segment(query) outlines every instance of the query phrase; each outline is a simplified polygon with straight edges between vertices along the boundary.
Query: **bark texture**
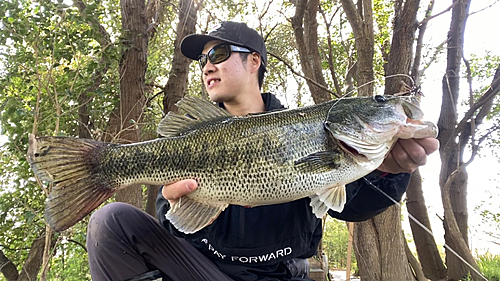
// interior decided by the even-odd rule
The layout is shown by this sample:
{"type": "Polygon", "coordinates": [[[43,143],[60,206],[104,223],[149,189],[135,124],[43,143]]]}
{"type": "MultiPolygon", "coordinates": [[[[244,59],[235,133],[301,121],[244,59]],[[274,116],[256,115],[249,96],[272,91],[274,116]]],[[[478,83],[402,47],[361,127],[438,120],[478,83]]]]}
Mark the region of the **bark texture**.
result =
{"type": "Polygon", "coordinates": [[[195,32],[197,17],[197,13],[201,3],[195,0],[180,0],[179,5],[179,22],[176,31],[177,36],[174,42],[174,54],[172,62],[172,67],[169,74],[169,78],[165,86],[164,91],[163,105],[165,114],[171,111],[176,111],[175,103],[177,103],[185,94],[187,88],[190,60],[183,55],[180,50],[180,43],[184,37],[195,32]]]}
{"type": "MultiPolygon", "coordinates": [[[[120,3],[121,8],[122,22],[123,49],[124,49],[119,66],[120,78],[120,107],[118,115],[119,125],[119,129],[115,138],[122,143],[133,143],[141,140],[140,126],[142,118],[143,108],[145,101],[145,75],[147,67],[148,35],[147,29],[148,25],[146,17],[146,8],[144,0],[122,0],[120,3]]],[[[122,202],[126,202],[142,209],[142,189],[134,186],[118,191],[116,195],[116,200],[122,202]]]]}
{"type": "Polygon", "coordinates": [[[360,274],[361,280],[365,281],[400,280],[413,280],[414,278],[407,259],[404,245],[405,241],[401,229],[401,221],[400,217],[401,211],[399,206],[394,205],[381,214],[367,221],[355,223],[354,232],[354,246],[360,274]]]}
{"type": "Polygon", "coordinates": [[[33,241],[27,258],[25,262],[17,280],[19,281],[30,280],[37,280],[37,276],[39,272],[42,265],[45,243],[45,236],[41,236],[33,241]]]}
{"type": "Polygon", "coordinates": [[[74,2],[74,5],[79,9],[80,13],[83,17],[88,19],[88,24],[96,31],[97,35],[96,39],[101,47],[102,52],[100,60],[100,67],[95,70],[93,75],[92,84],[87,87],[84,91],[79,94],[78,99],[79,106],[78,107],[78,136],[81,138],[91,138],[92,123],[89,116],[88,105],[93,101],[93,93],[95,93],[101,84],[104,76],[110,68],[110,64],[106,57],[107,50],[113,49],[117,48],[112,43],[109,35],[103,26],[99,23],[98,19],[87,14],[86,5],[83,1],[79,0],[74,2]]]}
{"type": "MultiPolygon", "coordinates": [[[[490,88],[486,91],[476,100],[470,98],[470,107],[462,119],[458,121],[456,108],[459,95],[460,70],[462,58],[467,63],[463,55],[463,44],[465,28],[470,4],[470,0],[455,0],[452,10],[452,20],[448,37],[448,47],[447,68],[443,80],[443,93],[441,114],[437,124],[440,130],[438,138],[442,144],[440,150],[442,162],[440,182],[444,212],[445,236],[448,271],[448,280],[459,280],[469,272],[474,280],[481,280],[485,279],[479,274],[478,267],[468,247],[466,198],[467,186],[467,173],[465,167],[472,162],[477,151],[478,141],[476,141],[476,127],[480,124],[491,109],[493,100],[500,90],[500,65],[497,69],[490,88]],[[463,152],[465,147],[471,144],[472,150],[472,156],[465,162],[463,152]],[[456,257],[455,252],[467,262],[469,266],[456,257]]],[[[480,139],[486,137],[481,135],[480,139]]]]}
{"type": "Polygon", "coordinates": [[[385,94],[394,94],[400,91],[401,85],[400,81],[402,81],[409,85],[413,85],[410,80],[401,76],[387,77],[397,74],[409,75],[413,59],[413,49],[416,36],[416,32],[418,23],[416,17],[418,9],[420,4],[420,0],[410,0],[406,1],[396,1],[395,4],[394,30],[389,55],[389,59],[385,68],[386,74],[385,94]]]}
{"type": "MultiPolygon", "coordinates": [[[[319,54],[318,43],[318,36],[317,29],[318,25],[317,20],[317,15],[319,8],[319,0],[298,0],[292,2],[296,5],[295,14],[291,19],[300,59],[301,66],[305,76],[311,79],[325,88],[326,84],[322,70],[321,59],[319,54]]],[[[308,79],[306,81],[310,90],[312,97],[316,105],[317,104],[325,102],[332,98],[329,92],[316,85],[308,79]]]]}
{"type": "MultiPolygon", "coordinates": [[[[446,269],[439,253],[434,237],[412,220],[410,218],[410,225],[415,243],[419,260],[421,264],[425,277],[431,280],[441,280],[446,279],[446,269]]],[[[422,189],[422,179],[418,169],[412,174],[407,194],[407,199],[406,203],[409,215],[411,215],[428,229],[432,230],[422,189]]]]}
{"type": "Polygon", "coordinates": [[[371,83],[374,79],[373,61],[374,53],[374,40],[373,17],[373,5],[371,0],[358,0],[358,8],[352,0],[340,0],[345,13],[354,33],[356,50],[357,56],[355,81],[357,81],[358,91],[358,95],[363,96],[373,96],[373,87],[371,83]]]}
{"type": "MultiPolygon", "coordinates": [[[[355,228],[354,242],[360,273],[362,280],[413,280],[414,278],[405,250],[405,242],[401,230],[401,218],[400,207],[395,205],[374,218],[364,222],[356,223],[355,228]]],[[[408,74],[411,67],[413,43],[415,38],[416,24],[416,14],[419,4],[419,0],[411,0],[407,1],[396,1],[395,6],[394,32],[388,58],[386,70],[388,75],[393,74],[408,74]]],[[[342,5],[354,32],[358,57],[357,66],[357,81],[359,87],[373,80],[373,54],[374,46],[372,2],[368,0],[358,2],[358,7],[350,0],[341,0],[342,5]]],[[[386,80],[386,93],[392,94],[399,91],[400,85],[399,80],[386,80]]],[[[369,96],[373,95],[373,85],[360,87],[357,95],[369,96]]]]}
{"type": "Polygon", "coordinates": [[[3,275],[7,281],[16,281],[18,278],[19,274],[17,268],[13,262],[6,256],[2,250],[0,250],[0,271],[3,275]]]}
{"type": "MultiPolygon", "coordinates": [[[[410,219],[410,224],[419,260],[420,261],[423,273],[427,279],[434,280],[444,280],[447,276],[446,269],[439,253],[434,237],[430,234],[422,227],[410,219]]],[[[429,230],[432,231],[422,188],[422,179],[418,168],[412,175],[407,193],[407,205],[408,213],[429,230]]],[[[421,75],[420,64],[425,33],[428,22],[431,18],[431,13],[435,2],[431,0],[427,8],[425,17],[423,21],[419,23],[418,28],[419,32],[417,38],[413,65],[411,69],[411,76],[415,84],[418,84],[421,75]]],[[[407,252],[408,256],[412,254],[407,252]]],[[[410,83],[408,80],[406,83],[410,83]]]]}
{"type": "MultiPolygon", "coordinates": [[[[459,95],[460,69],[463,52],[463,48],[465,28],[470,4],[470,0],[454,0],[450,30],[448,34],[447,59],[447,65],[446,72],[442,80],[443,90],[441,113],[438,122],[439,134],[438,138],[441,143],[440,151],[442,162],[440,177],[440,182],[443,204],[449,201],[452,212],[445,216],[445,241],[451,248],[456,249],[464,244],[468,245],[467,222],[467,202],[466,193],[468,176],[465,169],[458,170],[448,188],[445,189],[445,184],[449,180],[450,176],[459,166],[463,165],[462,154],[465,143],[455,142],[457,136],[453,133],[458,120],[457,111],[456,111],[459,95]],[[456,230],[452,221],[456,221],[460,235],[452,232],[456,230]]],[[[448,269],[448,275],[451,280],[458,280],[467,274],[469,270],[465,264],[447,250],[446,253],[446,262],[448,269]]],[[[459,252],[465,252],[467,249],[460,249],[459,252]]],[[[448,206],[444,205],[445,211],[448,206]]]]}

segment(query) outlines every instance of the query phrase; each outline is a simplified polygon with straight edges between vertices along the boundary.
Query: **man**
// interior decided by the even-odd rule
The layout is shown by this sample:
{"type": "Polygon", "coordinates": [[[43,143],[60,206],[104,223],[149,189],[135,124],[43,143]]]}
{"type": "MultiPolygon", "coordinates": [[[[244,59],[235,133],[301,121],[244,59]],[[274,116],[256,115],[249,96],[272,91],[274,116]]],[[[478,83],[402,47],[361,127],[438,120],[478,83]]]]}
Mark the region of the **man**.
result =
{"type": "MultiPolygon", "coordinates": [[[[108,204],[93,214],[89,226],[87,243],[89,254],[89,261],[93,280],[147,280],[154,269],[166,280],[307,280],[307,258],[314,254],[322,235],[321,220],[315,217],[309,205],[310,199],[306,198],[287,203],[249,208],[231,205],[210,225],[193,234],[185,234],[175,229],[165,217],[171,202],[195,190],[198,184],[193,178],[165,186],[160,190],[157,202],[157,210],[159,222],[138,209],[123,203],[108,204]]],[[[207,35],[189,35],[181,42],[181,52],[190,59],[198,59],[202,72],[203,82],[211,99],[234,115],[244,115],[283,108],[276,96],[269,94],[261,94],[260,90],[267,62],[267,54],[263,39],[256,31],[247,27],[245,23],[223,22],[207,35]]],[[[427,155],[438,149],[436,138],[399,140],[383,164],[366,179],[399,202],[406,189],[409,179],[409,173],[425,163],[427,155]]],[[[347,202],[342,213],[329,211],[330,216],[349,221],[361,221],[377,215],[392,204],[391,200],[372,188],[363,179],[347,185],[347,202]]]]}

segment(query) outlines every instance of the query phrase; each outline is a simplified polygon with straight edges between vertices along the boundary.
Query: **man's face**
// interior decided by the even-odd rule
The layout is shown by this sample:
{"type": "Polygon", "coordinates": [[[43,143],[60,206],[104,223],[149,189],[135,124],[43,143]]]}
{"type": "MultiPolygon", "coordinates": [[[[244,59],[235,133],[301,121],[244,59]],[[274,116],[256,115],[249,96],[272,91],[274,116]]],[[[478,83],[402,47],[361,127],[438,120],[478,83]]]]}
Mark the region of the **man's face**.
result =
{"type": "MultiPolygon", "coordinates": [[[[239,53],[233,52],[227,60],[217,64],[212,64],[209,60],[202,70],[202,74],[203,82],[212,101],[217,102],[228,102],[234,100],[237,95],[244,94],[245,89],[248,89],[253,78],[246,63],[243,62],[239,53]]],[[[207,42],[202,52],[203,54],[207,54],[210,49],[223,42],[218,40],[207,42]]]]}

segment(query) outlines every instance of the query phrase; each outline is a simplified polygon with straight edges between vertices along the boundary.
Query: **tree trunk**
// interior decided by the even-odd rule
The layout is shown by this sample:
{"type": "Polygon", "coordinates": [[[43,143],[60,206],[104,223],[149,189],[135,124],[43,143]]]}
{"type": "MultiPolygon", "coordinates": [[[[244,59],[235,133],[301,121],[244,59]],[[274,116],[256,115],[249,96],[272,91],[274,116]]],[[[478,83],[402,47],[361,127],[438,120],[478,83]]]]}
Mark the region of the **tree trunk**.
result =
{"type": "Polygon", "coordinates": [[[21,281],[28,280],[37,280],[37,276],[39,272],[42,265],[45,242],[45,235],[34,240],[31,246],[28,256],[24,265],[21,271],[17,280],[21,281]]]}
{"type": "MultiPolygon", "coordinates": [[[[410,219],[410,224],[418,255],[425,277],[431,280],[439,280],[446,279],[446,269],[441,258],[433,236],[425,231],[422,227],[410,219]]],[[[406,203],[408,211],[413,217],[430,230],[431,230],[431,227],[423,194],[422,187],[422,179],[418,169],[412,174],[407,194],[406,193],[407,199],[406,203]]]]}
{"type": "MultiPolygon", "coordinates": [[[[122,17],[123,45],[124,50],[121,58],[119,70],[120,74],[120,111],[119,109],[120,130],[117,135],[118,141],[124,143],[133,143],[141,140],[140,126],[145,98],[144,94],[145,82],[145,75],[147,67],[148,35],[147,30],[146,9],[144,0],[121,0],[120,4],[122,17]]],[[[116,200],[122,202],[126,202],[142,209],[142,188],[135,186],[118,191],[116,195],[116,200]]]]}
{"type": "Polygon", "coordinates": [[[15,281],[17,280],[19,275],[18,271],[16,267],[10,259],[6,256],[5,255],[1,249],[0,250],[0,271],[3,275],[7,281],[15,281]]]}
{"type": "MultiPolygon", "coordinates": [[[[416,36],[417,25],[418,23],[416,17],[420,2],[420,0],[407,0],[402,6],[402,1],[396,1],[393,36],[389,53],[389,59],[386,66],[386,77],[396,74],[402,74],[409,75],[410,70],[413,58],[413,48],[416,36]]],[[[408,85],[412,84],[410,80],[401,76],[395,76],[386,78],[385,87],[385,94],[393,94],[399,92],[401,85],[400,81],[404,81],[408,85]]]]}
{"type": "Polygon", "coordinates": [[[185,57],[180,50],[180,43],[184,37],[195,32],[198,8],[203,4],[195,0],[180,0],[179,5],[179,22],[176,31],[177,36],[174,42],[174,54],[172,62],[172,67],[169,74],[169,78],[165,86],[164,91],[163,105],[165,114],[171,111],[176,111],[175,103],[177,103],[185,94],[187,87],[189,70],[189,66],[192,61],[191,59],[185,57]]]}
{"type": "MultiPolygon", "coordinates": [[[[405,252],[404,238],[401,231],[401,215],[399,206],[394,206],[372,219],[356,224],[355,233],[355,241],[356,249],[361,252],[356,252],[362,280],[414,280],[405,252]]],[[[373,85],[362,86],[373,80],[373,53],[374,47],[372,5],[370,0],[358,2],[358,10],[351,0],[340,0],[343,6],[356,38],[356,46],[358,54],[358,68],[357,75],[358,87],[363,86],[359,90],[358,95],[373,95],[373,85]]],[[[395,74],[408,74],[411,66],[413,41],[415,37],[416,25],[416,14],[419,4],[419,0],[410,0],[405,2],[404,7],[399,0],[395,6],[394,33],[390,50],[389,60],[386,69],[386,75],[395,74]]],[[[398,80],[387,80],[385,93],[397,93],[399,86],[398,80]]]]}
{"type": "MultiPolygon", "coordinates": [[[[319,0],[299,0],[294,2],[296,7],[295,14],[291,19],[300,59],[301,66],[305,76],[306,77],[310,78],[320,85],[327,86],[322,71],[321,60],[319,55],[317,25],[317,15],[319,7],[319,0]]],[[[332,99],[330,93],[313,84],[310,80],[306,80],[315,104],[322,103],[332,99]]]]}
{"type": "MultiPolygon", "coordinates": [[[[425,276],[420,264],[416,258],[415,258],[408,245],[407,241],[404,241],[404,245],[406,256],[415,276],[418,281],[426,281],[428,280],[425,276]]],[[[402,235],[404,238],[404,231],[402,235]]]]}
{"type": "Polygon", "coordinates": [[[373,67],[374,45],[373,14],[371,0],[358,0],[358,10],[352,0],[340,0],[341,3],[348,20],[353,30],[357,55],[356,70],[356,75],[355,79],[357,82],[359,96],[373,96],[373,88],[374,72],[373,67]]]}
{"type": "Polygon", "coordinates": [[[361,280],[366,281],[405,280],[414,280],[405,251],[404,246],[405,241],[401,231],[400,206],[394,205],[383,213],[373,218],[366,221],[355,223],[354,234],[354,246],[360,274],[361,280]]]}
{"type": "MultiPolygon", "coordinates": [[[[458,119],[456,110],[459,96],[460,68],[463,52],[464,33],[470,4],[470,0],[454,0],[454,5],[452,11],[452,19],[448,35],[447,58],[447,65],[446,72],[443,78],[443,90],[441,114],[438,121],[439,134],[438,138],[441,143],[440,151],[442,162],[440,178],[440,184],[442,193],[442,197],[449,196],[449,198],[443,198],[443,203],[449,199],[453,211],[448,214],[453,214],[453,218],[445,216],[445,242],[453,248],[461,252],[470,249],[456,249],[462,245],[468,245],[467,224],[467,202],[466,198],[467,188],[467,173],[465,169],[460,169],[449,189],[445,191],[444,187],[451,173],[464,163],[461,158],[461,146],[455,140],[457,136],[453,134],[458,119]],[[459,229],[464,243],[460,241],[454,241],[451,235],[450,222],[447,220],[456,220],[459,229]]],[[[457,280],[466,275],[469,271],[462,261],[457,258],[448,250],[446,252],[446,261],[448,269],[448,275],[450,279],[457,280]]]]}
{"type": "Polygon", "coordinates": [[[17,271],[17,268],[7,256],[0,249],[0,271],[3,275],[7,281],[17,281],[38,280],[37,277],[40,270],[42,266],[45,246],[46,241],[51,244],[48,246],[49,250],[53,248],[55,244],[55,240],[52,232],[51,231],[48,238],[44,235],[38,238],[33,241],[24,264],[20,272],[17,271]]]}
{"type": "MultiPolygon", "coordinates": [[[[449,191],[455,180],[460,174],[464,173],[465,165],[461,165],[458,169],[451,173],[446,182],[441,189],[442,191],[442,197],[445,220],[445,232],[446,230],[445,240],[448,239],[452,244],[448,244],[447,251],[451,256],[452,254],[449,247],[454,251],[453,256],[456,257],[455,254],[463,258],[469,265],[475,269],[470,271],[473,280],[477,281],[485,279],[476,272],[480,272],[479,268],[469,249],[467,244],[462,235],[457,222],[453,213],[453,207],[450,198],[449,191]]],[[[448,274],[449,280],[460,280],[451,276],[453,275],[448,267],[448,274]]],[[[469,271],[468,266],[466,271],[469,271]]],[[[462,264],[466,265],[463,261],[462,264]]]]}
{"type": "MultiPolygon", "coordinates": [[[[438,250],[434,237],[410,218],[410,224],[418,255],[425,277],[431,280],[444,280],[447,276],[445,267],[438,250]]],[[[407,193],[407,207],[409,215],[411,215],[426,228],[431,231],[431,227],[423,194],[422,185],[422,179],[418,168],[412,175],[407,193]]],[[[418,84],[420,73],[420,63],[425,32],[435,1],[431,1],[428,6],[426,12],[426,16],[418,28],[419,30],[414,59],[411,71],[411,75],[415,83],[418,84]]],[[[411,81],[403,80],[406,84],[411,85],[411,81]]],[[[398,90],[394,88],[392,91],[398,90]]],[[[393,84],[396,85],[396,80],[393,84]]]]}
{"type": "Polygon", "coordinates": [[[99,22],[97,18],[93,17],[89,17],[86,13],[86,5],[82,0],[74,1],[74,5],[78,8],[80,13],[83,17],[88,19],[88,23],[93,29],[98,31],[99,35],[97,38],[102,50],[100,61],[101,67],[95,70],[92,81],[94,82],[78,95],[78,136],[81,138],[91,138],[91,132],[92,126],[88,111],[88,106],[92,101],[93,97],[92,95],[99,87],[105,75],[110,67],[108,60],[106,58],[107,50],[115,48],[111,41],[110,37],[106,30],[99,22]]]}
{"type": "Polygon", "coordinates": [[[378,281],[382,280],[381,277],[380,253],[378,249],[380,249],[379,240],[373,219],[371,219],[366,221],[354,223],[353,240],[354,251],[358,265],[360,278],[364,281],[378,281]]]}
{"type": "MultiPolygon", "coordinates": [[[[163,99],[164,113],[166,114],[170,111],[176,111],[177,109],[175,105],[185,94],[188,82],[189,66],[192,61],[191,59],[185,57],[180,50],[180,43],[184,37],[195,32],[197,17],[197,13],[202,3],[195,0],[180,0],[179,5],[179,20],[176,31],[177,36],[174,42],[174,54],[172,62],[172,67],[169,74],[169,78],[164,88],[164,95],[163,99]]],[[[155,204],[159,186],[152,186],[148,186],[147,194],[146,212],[156,217],[156,211],[155,204]]]]}

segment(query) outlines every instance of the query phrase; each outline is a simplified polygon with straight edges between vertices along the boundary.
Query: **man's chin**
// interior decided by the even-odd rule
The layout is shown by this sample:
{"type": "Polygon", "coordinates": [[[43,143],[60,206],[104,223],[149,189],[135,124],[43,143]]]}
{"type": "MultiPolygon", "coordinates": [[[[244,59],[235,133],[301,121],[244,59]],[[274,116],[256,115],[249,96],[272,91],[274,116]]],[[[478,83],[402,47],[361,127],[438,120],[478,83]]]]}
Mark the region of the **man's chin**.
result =
{"type": "Polygon", "coordinates": [[[225,102],[226,99],[222,98],[224,97],[216,93],[208,93],[209,97],[211,101],[217,103],[221,103],[225,102]]]}

